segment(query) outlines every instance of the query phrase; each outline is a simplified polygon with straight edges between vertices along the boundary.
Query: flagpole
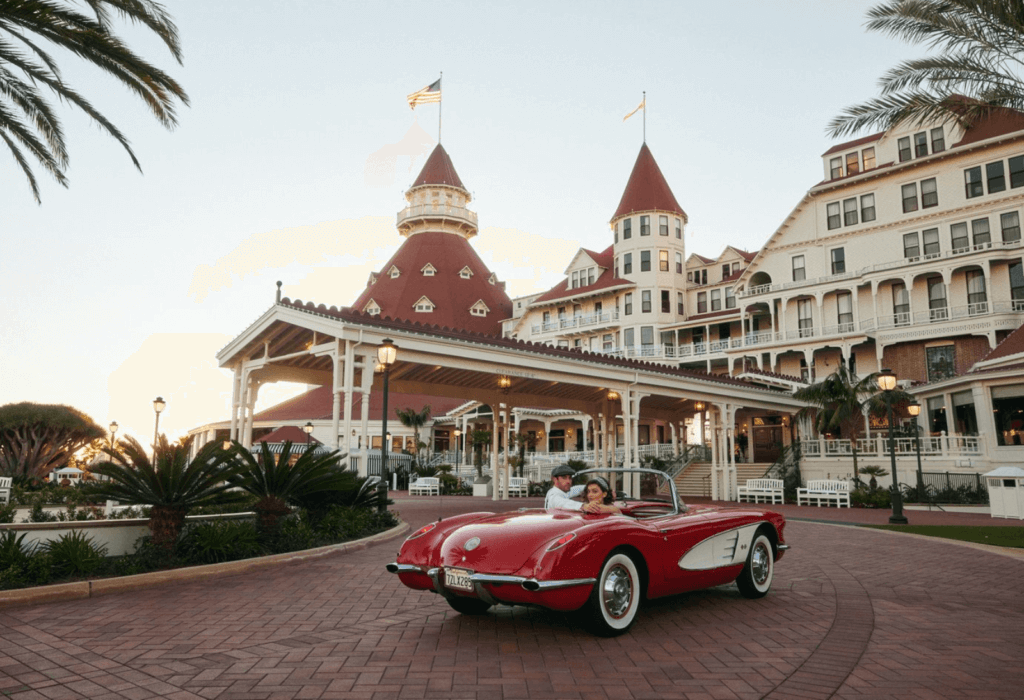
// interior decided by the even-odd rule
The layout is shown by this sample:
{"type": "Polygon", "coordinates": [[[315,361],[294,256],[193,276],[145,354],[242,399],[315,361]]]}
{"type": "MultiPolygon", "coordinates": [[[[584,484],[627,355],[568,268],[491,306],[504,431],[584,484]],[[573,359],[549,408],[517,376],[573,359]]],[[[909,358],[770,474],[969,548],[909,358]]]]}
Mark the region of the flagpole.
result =
{"type": "Polygon", "coordinates": [[[443,92],[443,70],[440,74],[439,79],[440,94],[438,102],[439,106],[439,112],[438,143],[441,143],[442,112],[443,92]]]}
{"type": "Polygon", "coordinates": [[[643,95],[642,104],[644,105],[643,114],[643,143],[646,143],[646,91],[643,91],[643,95]]]}

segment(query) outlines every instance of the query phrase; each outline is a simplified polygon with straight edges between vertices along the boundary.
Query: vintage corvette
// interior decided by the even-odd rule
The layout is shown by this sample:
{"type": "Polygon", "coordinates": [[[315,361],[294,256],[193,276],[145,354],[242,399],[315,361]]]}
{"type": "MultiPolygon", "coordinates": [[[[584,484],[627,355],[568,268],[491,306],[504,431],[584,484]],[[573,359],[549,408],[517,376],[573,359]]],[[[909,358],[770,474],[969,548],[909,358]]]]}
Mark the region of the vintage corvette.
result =
{"type": "Polygon", "coordinates": [[[783,515],[756,507],[686,506],[680,502],[673,483],[661,471],[645,469],[598,469],[577,473],[578,482],[589,474],[599,474],[631,484],[638,497],[618,500],[621,514],[586,514],[578,511],[527,509],[504,513],[473,513],[437,520],[418,529],[404,541],[395,563],[386,566],[408,587],[441,594],[456,612],[479,615],[494,605],[534,605],[560,611],[580,611],[580,620],[595,633],[608,636],[624,633],[635,621],[643,600],[736,582],[741,595],[755,599],[767,594],[772,583],[774,564],[786,550],[783,515]]]}

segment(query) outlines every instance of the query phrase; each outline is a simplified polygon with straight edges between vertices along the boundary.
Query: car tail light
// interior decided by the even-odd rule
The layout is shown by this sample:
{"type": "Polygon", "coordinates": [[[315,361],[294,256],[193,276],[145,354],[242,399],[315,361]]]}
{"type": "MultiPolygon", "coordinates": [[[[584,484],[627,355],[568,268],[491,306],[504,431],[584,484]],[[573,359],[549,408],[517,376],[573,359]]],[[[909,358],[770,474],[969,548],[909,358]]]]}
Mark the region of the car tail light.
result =
{"type": "Polygon", "coordinates": [[[407,540],[414,539],[423,535],[431,531],[436,527],[436,523],[429,523],[418,530],[407,538],[407,540]]]}
{"type": "Polygon", "coordinates": [[[552,544],[546,551],[549,552],[556,550],[560,548],[572,540],[576,537],[576,533],[570,533],[561,537],[552,544]]]}

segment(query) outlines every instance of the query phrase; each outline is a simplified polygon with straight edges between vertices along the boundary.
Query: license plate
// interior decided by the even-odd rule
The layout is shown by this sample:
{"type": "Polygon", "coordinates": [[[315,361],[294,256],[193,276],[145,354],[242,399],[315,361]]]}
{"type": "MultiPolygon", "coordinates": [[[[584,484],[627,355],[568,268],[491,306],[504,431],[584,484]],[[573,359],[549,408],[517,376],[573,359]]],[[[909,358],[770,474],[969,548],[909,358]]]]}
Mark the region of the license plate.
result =
{"type": "Polygon", "coordinates": [[[445,568],[445,583],[446,587],[457,590],[470,592],[474,590],[473,584],[470,578],[472,572],[468,570],[456,568],[445,568]]]}

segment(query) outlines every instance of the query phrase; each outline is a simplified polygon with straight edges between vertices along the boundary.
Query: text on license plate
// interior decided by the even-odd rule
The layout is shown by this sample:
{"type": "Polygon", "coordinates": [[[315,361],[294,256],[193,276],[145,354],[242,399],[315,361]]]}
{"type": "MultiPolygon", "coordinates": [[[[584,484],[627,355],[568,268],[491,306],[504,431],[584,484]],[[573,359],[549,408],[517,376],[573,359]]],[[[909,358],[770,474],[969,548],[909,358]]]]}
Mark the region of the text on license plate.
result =
{"type": "Polygon", "coordinates": [[[474,588],[470,578],[471,571],[457,568],[445,568],[445,584],[448,588],[465,591],[473,591],[474,588]]]}

